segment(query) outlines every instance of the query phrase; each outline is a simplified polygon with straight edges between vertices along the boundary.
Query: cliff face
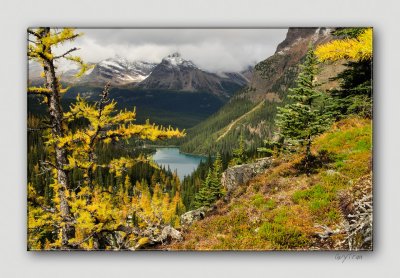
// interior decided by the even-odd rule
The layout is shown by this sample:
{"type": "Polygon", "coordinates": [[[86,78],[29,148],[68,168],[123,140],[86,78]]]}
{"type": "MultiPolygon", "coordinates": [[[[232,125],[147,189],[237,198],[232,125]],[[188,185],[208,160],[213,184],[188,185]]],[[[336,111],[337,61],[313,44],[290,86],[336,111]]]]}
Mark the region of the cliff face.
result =
{"type": "Polygon", "coordinates": [[[271,102],[279,102],[285,97],[288,88],[293,87],[295,79],[299,70],[299,64],[307,52],[309,44],[315,46],[332,40],[331,29],[325,28],[289,28],[286,39],[278,45],[277,49],[274,55],[259,63],[255,66],[251,81],[249,85],[249,93],[248,95],[253,102],[257,102],[264,99],[271,102]]]}
{"type": "Polygon", "coordinates": [[[280,43],[277,47],[276,53],[277,53],[286,49],[288,49],[297,42],[301,39],[306,39],[310,37],[311,36],[319,35],[320,31],[329,33],[329,29],[323,28],[289,28],[285,40],[280,43]]]}

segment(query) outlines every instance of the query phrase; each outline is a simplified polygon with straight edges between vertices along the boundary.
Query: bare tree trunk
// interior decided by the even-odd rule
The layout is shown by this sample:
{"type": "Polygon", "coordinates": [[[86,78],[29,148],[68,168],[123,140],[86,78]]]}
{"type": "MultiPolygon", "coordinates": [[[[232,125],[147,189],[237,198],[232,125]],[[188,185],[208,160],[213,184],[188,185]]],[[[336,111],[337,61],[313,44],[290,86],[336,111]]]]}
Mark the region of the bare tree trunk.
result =
{"type": "MultiPolygon", "coordinates": [[[[71,219],[70,209],[67,201],[66,192],[70,189],[67,173],[64,167],[67,163],[67,156],[66,152],[63,148],[59,148],[56,143],[54,146],[55,152],[55,163],[57,170],[57,179],[59,186],[58,192],[60,200],[60,212],[63,220],[62,231],[62,249],[68,248],[68,240],[74,236],[74,230],[71,224],[71,219]]],[[[48,105],[52,136],[55,138],[64,135],[62,124],[63,114],[60,103],[60,87],[56,75],[53,60],[45,59],[43,64],[46,81],[46,88],[52,91],[48,98],[48,105]]],[[[50,28],[46,28],[46,33],[50,32],[50,28]]]]}

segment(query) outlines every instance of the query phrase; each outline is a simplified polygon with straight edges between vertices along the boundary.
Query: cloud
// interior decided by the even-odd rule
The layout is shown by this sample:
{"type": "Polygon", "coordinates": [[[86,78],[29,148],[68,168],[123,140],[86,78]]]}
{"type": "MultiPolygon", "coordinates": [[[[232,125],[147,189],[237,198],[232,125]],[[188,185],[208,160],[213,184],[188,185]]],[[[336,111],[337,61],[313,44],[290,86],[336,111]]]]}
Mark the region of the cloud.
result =
{"type": "MultiPolygon", "coordinates": [[[[141,60],[158,63],[167,55],[177,51],[181,53],[183,58],[191,60],[201,68],[211,71],[236,71],[241,70],[248,66],[265,59],[274,53],[277,46],[285,37],[288,29],[77,29],[78,33],[83,31],[84,35],[71,44],[80,48],[79,54],[85,61],[95,62],[118,55],[133,60],[141,60]]],[[[56,51],[60,52],[71,46],[65,45],[56,51]]]]}

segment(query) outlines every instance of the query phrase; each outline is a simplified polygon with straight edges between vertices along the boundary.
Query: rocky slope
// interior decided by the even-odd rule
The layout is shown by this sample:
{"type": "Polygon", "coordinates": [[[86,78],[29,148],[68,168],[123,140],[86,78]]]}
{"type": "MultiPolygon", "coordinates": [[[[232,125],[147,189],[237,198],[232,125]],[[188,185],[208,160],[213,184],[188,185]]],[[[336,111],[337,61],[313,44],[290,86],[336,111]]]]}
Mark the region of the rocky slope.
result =
{"type": "Polygon", "coordinates": [[[226,197],[215,204],[211,211],[203,209],[186,213],[182,220],[185,225],[183,231],[183,241],[157,247],[170,250],[372,250],[372,185],[371,164],[372,128],[370,119],[354,117],[335,123],[329,131],[316,138],[312,150],[316,157],[312,173],[308,176],[302,169],[302,152],[284,154],[280,156],[230,168],[225,171],[222,181],[228,193],[226,197]]]}
{"type": "Polygon", "coordinates": [[[177,91],[200,92],[210,92],[223,98],[228,98],[235,92],[247,84],[248,80],[245,76],[239,73],[220,73],[222,74],[211,73],[200,69],[191,61],[183,59],[179,53],[174,53],[164,58],[160,64],[158,64],[147,78],[137,85],[138,87],[144,89],[160,89],[177,91]]]}

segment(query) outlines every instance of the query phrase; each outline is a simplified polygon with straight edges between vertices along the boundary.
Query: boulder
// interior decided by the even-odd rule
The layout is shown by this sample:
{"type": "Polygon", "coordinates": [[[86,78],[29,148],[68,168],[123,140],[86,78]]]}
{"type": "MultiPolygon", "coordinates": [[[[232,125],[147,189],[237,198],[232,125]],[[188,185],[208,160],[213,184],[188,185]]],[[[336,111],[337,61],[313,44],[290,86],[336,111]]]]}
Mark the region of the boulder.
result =
{"type": "Polygon", "coordinates": [[[180,232],[172,227],[170,226],[165,226],[162,231],[160,236],[157,239],[157,241],[162,243],[169,242],[172,240],[181,241],[183,238],[180,232]]]}
{"type": "Polygon", "coordinates": [[[153,227],[146,230],[141,234],[141,238],[137,241],[135,246],[133,250],[146,249],[150,247],[162,244],[170,243],[172,241],[179,241],[183,240],[183,236],[182,236],[181,232],[169,225],[162,227],[161,233],[160,231],[161,227],[155,228],[153,227]]]}
{"type": "Polygon", "coordinates": [[[227,191],[228,197],[232,191],[233,192],[239,185],[247,183],[247,182],[258,174],[262,173],[266,169],[270,167],[272,163],[272,158],[268,157],[269,158],[265,158],[259,159],[252,163],[240,165],[238,165],[228,168],[224,171],[222,175],[221,182],[224,187],[227,191]]]}
{"type": "Polygon", "coordinates": [[[194,222],[202,219],[206,216],[206,212],[209,210],[205,207],[202,207],[195,210],[189,211],[180,216],[181,224],[184,226],[189,226],[194,222]]]}

